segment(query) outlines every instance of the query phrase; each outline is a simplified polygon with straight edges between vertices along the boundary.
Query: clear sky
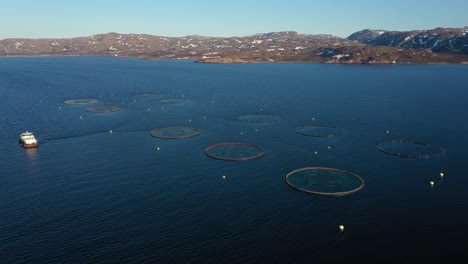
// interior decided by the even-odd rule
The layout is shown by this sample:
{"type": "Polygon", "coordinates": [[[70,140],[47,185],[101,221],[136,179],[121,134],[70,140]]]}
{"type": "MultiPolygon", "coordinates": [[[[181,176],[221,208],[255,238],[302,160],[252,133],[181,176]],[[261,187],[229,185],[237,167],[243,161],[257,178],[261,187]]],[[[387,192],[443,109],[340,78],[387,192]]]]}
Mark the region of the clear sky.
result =
{"type": "Polygon", "coordinates": [[[0,0],[0,39],[11,38],[51,38],[87,36],[95,34],[112,32],[127,33],[141,33],[165,36],[201,35],[206,36],[242,36],[265,32],[282,31],[295,31],[306,34],[329,34],[345,37],[355,32],[366,28],[392,30],[430,29],[437,27],[461,27],[468,26],[468,0],[462,0],[281,0],[120,0],[0,0]]]}

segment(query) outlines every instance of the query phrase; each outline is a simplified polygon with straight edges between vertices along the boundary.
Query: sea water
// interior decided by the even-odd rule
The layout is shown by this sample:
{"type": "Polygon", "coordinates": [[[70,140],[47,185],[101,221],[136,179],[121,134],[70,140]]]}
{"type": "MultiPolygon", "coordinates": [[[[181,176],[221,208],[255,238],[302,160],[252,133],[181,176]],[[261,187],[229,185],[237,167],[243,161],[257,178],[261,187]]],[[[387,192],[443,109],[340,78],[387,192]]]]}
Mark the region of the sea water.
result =
{"type": "Polygon", "coordinates": [[[468,207],[466,160],[468,129],[466,104],[468,100],[468,67],[461,65],[334,65],[299,63],[275,64],[200,64],[189,61],[161,61],[98,57],[48,57],[42,58],[0,58],[0,262],[55,262],[59,263],[98,262],[212,263],[275,262],[310,262],[325,260],[366,260],[391,259],[403,261],[410,257],[420,260],[435,260],[449,256],[466,255],[468,207]],[[314,166],[342,169],[359,175],[365,182],[365,188],[357,193],[341,197],[318,196],[294,190],[285,183],[285,176],[292,170],[314,166]],[[433,159],[412,159],[388,155],[376,149],[379,142],[396,139],[424,141],[445,149],[446,155],[433,159]],[[240,162],[216,160],[205,155],[206,147],[225,142],[243,142],[259,145],[266,153],[258,159],[240,162]],[[158,139],[150,136],[149,131],[165,126],[190,126],[201,130],[200,136],[184,139],[158,139]],[[297,133],[296,128],[309,124],[339,127],[345,131],[344,135],[332,138],[307,137],[297,133]],[[33,131],[41,144],[38,149],[21,149],[17,140],[20,132],[33,131]],[[246,123],[237,118],[248,114],[276,116],[279,120],[269,123],[246,123]],[[103,104],[121,106],[125,110],[109,113],[89,113],[84,107],[103,104]],[[66,105],[64,100],[94,98],[100,102],[90,105],[66,105]],[[168,104],[166,99],[184,100],[184,104],[168,104]],[[138,94],[155,94],[148,98],[138,94]],[[339,225],[346,226],[340,233],[339,225]]]}

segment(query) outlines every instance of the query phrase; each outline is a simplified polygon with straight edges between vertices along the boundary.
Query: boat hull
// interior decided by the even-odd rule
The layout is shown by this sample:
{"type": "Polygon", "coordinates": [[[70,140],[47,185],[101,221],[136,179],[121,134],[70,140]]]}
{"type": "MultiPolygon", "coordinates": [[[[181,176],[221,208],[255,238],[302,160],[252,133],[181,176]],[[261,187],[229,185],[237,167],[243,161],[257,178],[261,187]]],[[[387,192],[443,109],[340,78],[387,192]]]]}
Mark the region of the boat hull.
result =
{"type": "Polygon", "coordinates": [[[21,147],[26,148],[36,148],[40,145],[36,144],[21,144],[20,143],[21,147]]]}
{"type": "Polygon", "coordinates": [[[40,145],[38,143],[28,144],[25,143],[20,140],[19,143],[21,147],[26,148],[36,148],[40,145]]]}

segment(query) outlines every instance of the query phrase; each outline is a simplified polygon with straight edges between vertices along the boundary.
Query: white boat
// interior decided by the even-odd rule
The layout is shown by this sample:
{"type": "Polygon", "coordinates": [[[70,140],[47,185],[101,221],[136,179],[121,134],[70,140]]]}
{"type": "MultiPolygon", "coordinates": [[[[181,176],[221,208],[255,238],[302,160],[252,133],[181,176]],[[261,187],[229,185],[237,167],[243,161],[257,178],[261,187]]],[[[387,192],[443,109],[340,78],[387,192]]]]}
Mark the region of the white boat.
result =
{"type": "Polygon", "coordinates": [[[30,132],[26,131],[26,132],[20,134],[19,141],[20,145],[25,148],[33,148],[38,147],[38,141],[35,137],[32,132],[30,132]]]}

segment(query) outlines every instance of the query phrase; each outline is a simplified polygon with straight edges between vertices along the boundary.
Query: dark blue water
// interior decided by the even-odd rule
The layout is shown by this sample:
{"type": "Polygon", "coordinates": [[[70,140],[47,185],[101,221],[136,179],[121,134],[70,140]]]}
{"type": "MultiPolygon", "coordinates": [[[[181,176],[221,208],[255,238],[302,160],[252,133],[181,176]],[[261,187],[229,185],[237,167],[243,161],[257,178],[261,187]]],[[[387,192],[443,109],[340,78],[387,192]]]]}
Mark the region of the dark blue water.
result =
{"type": "Polygon", "coordinates": [[[213,263],[316,262],[326,260],[368,261],[385,260],[407,261],[411,259],[433,261],[452,256],[466,256],[468,244],[468,200],[467,153],[468,129],[466,105],[468,101],[468,66],[437,65],[348,66],[313,64],[275,64],[209,65],[190,62],[78,57],[74,58],[0,58],[0,262],[64,263],[97,262],[213,263]],[[345,197],[317,196],[296,191],[286,184],[285,175],[292,170],[310,166],[331,167],[350,171],[362,177],[366,185],[362,191],[345,197]],[[447,154],[437,159],[408,159],[385,154],[376,149],[379,142],[393,139],[421,140],[444,148],[447,154]],[[224,142],[244,142],[257,144],[265,149],[265,155],[255,160],[236,162],[211,159],[204,154],[205,147],[224,142]],[[151,137],[148,131],[163,126],[194,126],[203,132],[197,137],[178,140],[164,140],[151,137]],[[344,136],[333,138],[316,138],[303,136],[295,132],[296,128],[310,123],[336,126],[347,130],[344,136]],[[84,112],[85,106],[65,105],[63,101],[77,98],[98,98],[100,103],[117,104],[126,108],[120,112],[100,114],[84,112]],[[33,131],[42,144],[38,149],[24,150],[17,143],[18,134],[26,130],[33,131]],[[241,122],[237,117],[246,114],[262,114],[278,116],[279,122],[261,124],[241,122]],[[162,104],[156,99],[134,98],[135,94],[156,92],[163,98],[188,99],[191,103],[175,105],[162,104]],[[338,227],[342,223],[346,230],[340,234],[338,227]],[[440,172],[446,173],[443,180],[438,177],[440,172]]]}

